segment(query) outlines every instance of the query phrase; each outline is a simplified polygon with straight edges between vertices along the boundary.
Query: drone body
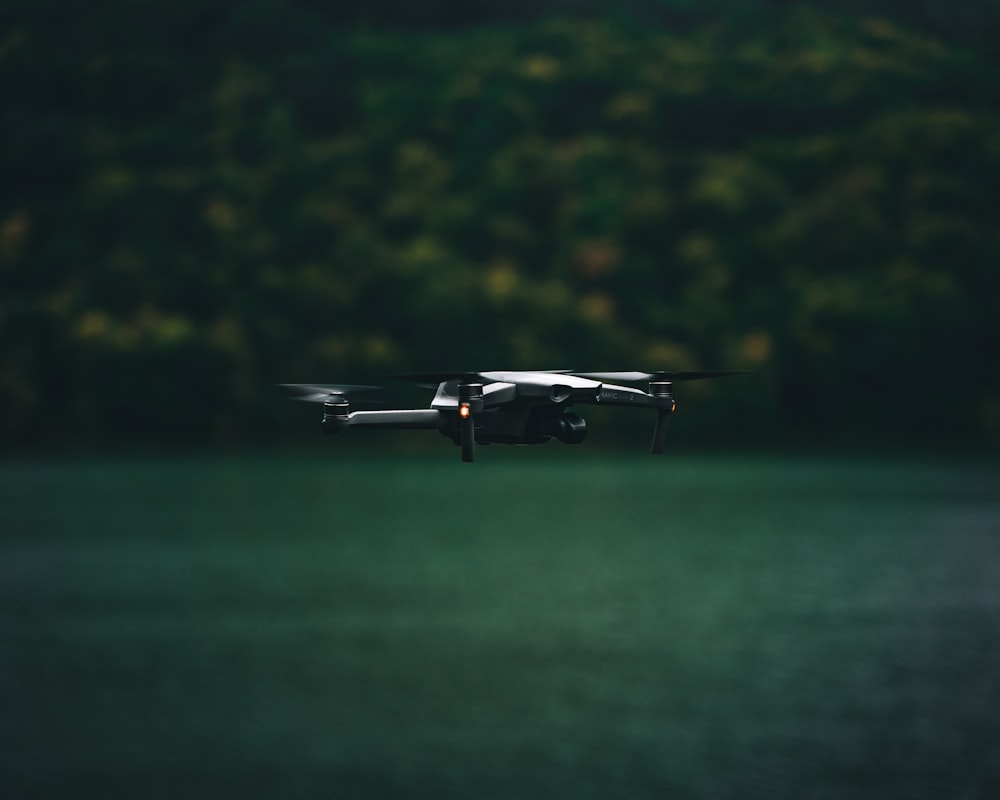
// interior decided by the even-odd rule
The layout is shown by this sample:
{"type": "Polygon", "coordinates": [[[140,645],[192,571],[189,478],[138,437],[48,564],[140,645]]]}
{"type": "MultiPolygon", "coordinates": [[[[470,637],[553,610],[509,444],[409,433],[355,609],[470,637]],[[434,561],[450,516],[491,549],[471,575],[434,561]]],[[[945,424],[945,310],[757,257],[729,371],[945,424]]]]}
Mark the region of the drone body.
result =
{"type": "Polygon", "coordinates": [[[347,428],[362,427],[388,429],[435,429],[462,447],[462,461],[473,462],[475,444],[543,444],[553,438],[568,444],[580,444],[588,432],[587,422],[570,407],[577,405],[623,406],[654,409],[656,414],[651,453],[663,453],[670,415],[677,409],[672,392],[673,382],[723,376],[734,372],[643,372],[587,373],[568,371],[491,371],[432,373],[398,376],[402,380],[439,384],[429,408],[385,410],[351,410],[347,395],[376,387],[285,384],[299,393],[302,400],[324,403],[323,432],[334,435],[347,428]],[[648,381],[648,391],[609,382],[617,380],[627,382],[648,381]]]}

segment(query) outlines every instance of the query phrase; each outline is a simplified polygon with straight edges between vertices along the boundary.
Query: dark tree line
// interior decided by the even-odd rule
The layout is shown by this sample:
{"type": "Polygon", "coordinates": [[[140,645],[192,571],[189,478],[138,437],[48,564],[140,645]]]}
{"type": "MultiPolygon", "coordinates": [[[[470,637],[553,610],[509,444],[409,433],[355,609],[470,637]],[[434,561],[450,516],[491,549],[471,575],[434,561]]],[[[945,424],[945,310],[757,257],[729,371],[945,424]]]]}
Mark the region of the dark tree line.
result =
{"type": "Polygon", "coordinates": [[[757,435],[950,439],[972,444],[1000,440],[1000,329],[994,308],[998,294],[1000,134],[994,57],[985,43],[997,16],[975,5],[943,20],[937,3],[815,10],[786,3],[631,3],[609,18],[586,4],[467,6],[384,2],[346,10],[317,3],[99,3],[85,11],[62,2],[8,5],[0,54],[4,107],[0,220],[0,437],[25,446],[49,437],[231,440],[276,431],[284,418],[270,384],[283,381],[320,381],[428,367],[753,368],[733,413],[731,388],[697,387],[704,426],[737,436],[752,419],[757,435]]]}

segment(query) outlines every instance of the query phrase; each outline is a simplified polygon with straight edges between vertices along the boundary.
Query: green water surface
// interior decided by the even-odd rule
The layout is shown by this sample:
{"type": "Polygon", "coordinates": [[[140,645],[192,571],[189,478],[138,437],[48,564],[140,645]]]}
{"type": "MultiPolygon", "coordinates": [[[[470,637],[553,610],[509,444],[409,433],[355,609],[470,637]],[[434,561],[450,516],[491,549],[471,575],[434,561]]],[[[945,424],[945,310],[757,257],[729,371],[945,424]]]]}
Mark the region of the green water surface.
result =
{"type": "Polygon", "coordinates": [[[704,456],[559,458],[491,447],[470,467],[446,447],[440,453],[392,459],[276,456],[5,460],[0,466],[0,797],[163,797],[594,797],[989,797],[1000,789],[1000,467],[983,462],[704,456]]]}

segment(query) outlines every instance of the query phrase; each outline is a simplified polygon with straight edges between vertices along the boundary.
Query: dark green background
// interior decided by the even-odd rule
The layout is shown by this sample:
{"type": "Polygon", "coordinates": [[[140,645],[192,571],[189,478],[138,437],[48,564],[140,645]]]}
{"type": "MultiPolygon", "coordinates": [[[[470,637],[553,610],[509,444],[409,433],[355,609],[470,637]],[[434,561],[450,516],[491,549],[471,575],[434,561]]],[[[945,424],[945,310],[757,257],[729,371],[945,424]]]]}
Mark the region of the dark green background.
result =
{"type": "Polygon", "coordinates": [[[52,1],[4,4],[0,53],[4,121],[0,154],[0,438],[23,449],[45,442],[244,442],[282,438],[294,414],[267,388],[279,382],[334,382],[418,369],[757,369],[740,387],[691,386],[688,427],[731,441],[926,441],[995,446],[1000,436],[998,209],[1000,118],[997,113],[996,4],[849,3],[820,8],[782,3],[631,2],[604,16],[591,4],[356,4],[344,9],[306,2],[98,2],[87,9],[52,1]]]}

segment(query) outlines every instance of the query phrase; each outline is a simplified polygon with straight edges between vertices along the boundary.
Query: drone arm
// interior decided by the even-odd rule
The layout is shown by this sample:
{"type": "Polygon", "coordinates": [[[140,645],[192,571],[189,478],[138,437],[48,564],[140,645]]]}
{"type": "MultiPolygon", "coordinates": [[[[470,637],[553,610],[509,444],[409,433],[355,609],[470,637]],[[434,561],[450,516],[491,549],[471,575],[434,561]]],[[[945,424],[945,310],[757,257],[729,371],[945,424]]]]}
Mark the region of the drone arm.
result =
{"type": "Polygon", "coordinates": [[[443,413],[435,409],[402,409],[396,410],[354,411],[347,415],[342,427],[363,427],[387,429],[441,429],[445,427],[447,418],[443,413]]]}
{"type": "MultiPolygon", "coordinates": [[[[603,384],[591,403],[603,406],[638,407],[643,408],[661,408],[668,407],[672,404],[672,400],[668,402],[665,398],[655,396],[634,388],[607,384],[603,384]]],[[[575,399],[575,403],[584,402],[575,399]]]]}

